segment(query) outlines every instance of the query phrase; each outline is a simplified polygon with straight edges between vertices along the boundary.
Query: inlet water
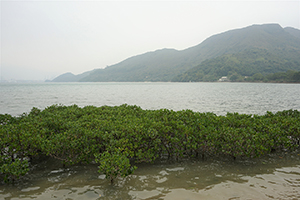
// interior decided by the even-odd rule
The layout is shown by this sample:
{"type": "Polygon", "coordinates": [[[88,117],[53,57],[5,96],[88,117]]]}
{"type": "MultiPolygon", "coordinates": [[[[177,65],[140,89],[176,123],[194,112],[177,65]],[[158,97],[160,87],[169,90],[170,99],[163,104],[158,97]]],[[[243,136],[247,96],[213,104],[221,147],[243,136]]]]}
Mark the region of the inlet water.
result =
{"type": "Polygon", "coordinates": [[[69,105],[76,104],[80,106],[92,105],[97,106],[107,105],[112,106],[120,105],[125,103],[140,106],[144,109],[157,109],[164,108],[176,110],[188,109],[201,112],[213,112],[219,115],[223,115],[229,112],[234,112],[254,114],[265,114],[266,110],[274,112],[283,110],[294,109],[300,110],[300,84],[282,84],[260,83],[169,83],[163,82],[161,83],[51,83],[29,84],[0,84],[0,114],[7,113],[14,115],[18,115],[30,111],[32,107],[42,108],[55,104],[60,104],[69,105]]]}
{"type": "Polygon", "coordinates": [[[112,186],[109,181],[105,179],[105,176],[97,173],[97,166],[93,165],[83,166],[73,166],[69,168],[63,168],[61,164],[52,160],[46,160],[34,166],[35,168],[32,173],[27,175],[17,183],[13,185],[1,185],[0,196],[4,199],[116,199],[215,199],[300,199],[300,152],[273,154],[258,159],[244,160],[232,160],[224,158],[209,158],[205,160],[200,159],[176,161],[163,160],[153,164],[146,164],[138,165],[138,169],[131,175],[125,178],[118,178],[112,186]]]}

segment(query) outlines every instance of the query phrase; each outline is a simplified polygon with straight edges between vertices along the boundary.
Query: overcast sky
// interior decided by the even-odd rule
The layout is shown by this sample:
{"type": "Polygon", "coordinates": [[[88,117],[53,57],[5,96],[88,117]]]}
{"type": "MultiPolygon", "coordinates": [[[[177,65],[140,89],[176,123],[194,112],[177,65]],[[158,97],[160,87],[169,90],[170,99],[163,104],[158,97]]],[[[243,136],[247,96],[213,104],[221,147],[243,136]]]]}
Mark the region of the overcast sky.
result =
{"type": "Polygon", "coordinates": [[[233,29],[245,27],[254,24],[277,23],[284,27],[292,27],[300,29],[300,1],[273,1],[269,0],[263,1],[254,0],[250,1],[227,1],[223,0],[215,1],[99,1],[11,1],[1,1],[1,66],[0,75],[2,80],[16,79],[29,80],[40,80],[51,79],[63,73],[70,72],[77,74],[97,68],[101,68],[118,63],[129,57],[164,48],[171,48],[182,50],[200,43],[210,36],[233,29]]]}

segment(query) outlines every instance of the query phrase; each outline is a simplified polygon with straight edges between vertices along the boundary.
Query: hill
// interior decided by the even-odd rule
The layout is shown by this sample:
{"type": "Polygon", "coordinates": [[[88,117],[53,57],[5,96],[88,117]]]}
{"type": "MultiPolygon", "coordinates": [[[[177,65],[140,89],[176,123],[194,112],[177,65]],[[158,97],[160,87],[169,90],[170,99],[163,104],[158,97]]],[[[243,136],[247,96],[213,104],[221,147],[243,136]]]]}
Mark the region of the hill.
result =
{"type": "Polygon", "coordinates": [[[61,75],[60,75],[51,81],[54,82],[78,82],[82,79],[90,75],[94,70],[86,72],[85,72],[81,74],[77,75],[72,74],[74,73],[67,72],[69,73],[65,73],[61,75]]]}
{"type": "MultiPolygon", "coordinates": [[[[257,74],[265,75],[270,74],[281,72],[285,72],[289,70],[300,71],[300,58],[290,59],[284,52],[278,53],[271,53],[270,51],[263,49],[249,49],[235,54],[225,54],[221,56],[211,59],[204,61],[199,65],[172,79],[172,81],[182,82],[186,82],[190,81],[194,82],[203,81],[217,81],[221,77],[226,76],[232,81],[243,81],[245,77],[249,76],[253,76],[257,74]]],[[[300,56],[300,50],[296,53],[300,56]]]]}
{"type": "Polygon", "coordinates": [[[150,52],[137,56],[131,57],[115,65],[106,67],[105,69],[100,69],[96,70],[88,76],[79,81],[168,81],[172,79],[174,75],[182,73],[186,70],[181,62],[180,52],[174,49],[163,49],[152,52],[150,52]]]}
{"type": "Polygon", "coordinates": [[[117,64],[108,67],[104,69],[99,69],[95,70],[88,75],[78,80],[81,81],[138,81],[178,81],[179,76],[187,76],[187,74],[192,72],[187,70],[194,70],[194,74],[199,69],[204,70],[203,73],[208,73],[203,69],[210,66],[216,71],[221,67],[224,72],[215,74],[210,70],[207,75],[224,76],[234,72],[247,76],[255,72],[260,73],[272,73],[285,71],[293,69],[300,70],[300,30],[292,28],[283,28],[277,24],[265,24],[263,25],[254,25],[239,29],[232,30],[211,36],[201,43],[193,47],[180,51],[173,49],[163,49],[131,57],[117,64]],[[221,64],[229,65],[235,58],[239,61],[234,63],[234,69],[227,67],[229,71],[221,64]],[[261,67],[255,66],[255,62],[260,62],[261,67]],[[248,64],[255,68],[253,69],[248,64]]]}
{"type": "Polygon", "coordinates": [[[291,27],[287,27],[283,29],[295,37],[299,39],[300,39],[300,31],[297,29],[291,27]]]}

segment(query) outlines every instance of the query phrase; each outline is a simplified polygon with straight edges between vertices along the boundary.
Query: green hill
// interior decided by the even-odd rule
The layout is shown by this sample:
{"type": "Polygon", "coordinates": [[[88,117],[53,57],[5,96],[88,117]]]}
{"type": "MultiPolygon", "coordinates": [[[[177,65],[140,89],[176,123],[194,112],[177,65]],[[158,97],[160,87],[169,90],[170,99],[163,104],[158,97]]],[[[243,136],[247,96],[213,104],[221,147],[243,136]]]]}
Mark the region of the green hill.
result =
{"type": "MultiPolygon", "coordinates": [[[[281,72],[285,72],[289,70],[300,71],[300,57],[292,59],[291,60],[285,52],[279,53],[279,49],[277,53],[270,53],[270,51],[263,49],[250,49],[234,54],[227,54],[211,59],[206,60],[199,65],[172,79],[172,81],[178,81],[182,82],[195,81],[193,82],[202,81],[216,81],[220,78],[224,76],[228,76],[233,81],[240,81],[244,80],[245,76],[252,76],[256,74],[260,74],[264,75],[276,73],[281,72]]],[[[296,54],[300,55],[300,50],[296,54]]],[[[293,57],[292,53],[289,57],[293,57]]]]}
{"type": "Polygon", "coordinates": [[[169,81],[177,74],[184,73],[185,69],[182,65],[177,62],[181,62],[180,53],[179,51],[172,49],[164,49],[151,52],[129,58],[115,65],[111,66],[104,69],[99,69],[95,71],[88,76],[79,81],[169,81]]]}
{"type": "Polygon", "coordinates": [[[295,37],[299,39],[300,39],[300,31],[297,29],[291,27],[287,27],[283,29],[295,37]]]}
{"type": "Polygon", "coordinates": [[[69,73],[65,73],[59,76],[52,80],[52,82],[77,82],[91,74],[94,70],[90,71],[88,71],[78,75],[73,75],[75,74],[68,72],[69,73]]]}
{"type": "Polygon", "coordinates": [[[191,73],[190,69],[195,73],[202,73],[207,76],[211,76],[210,81],[214,75],[216,79],[229,73],[237,73],[244,76],[250,76],[254,73],[270,73],[281,72],[289,70],[300,70],[300,30],[292,28],[283,28],[277,24],[265,24],[263,25],[254,25],[239,29],[232,30],[211,36],[198,45],[180,51],[173,49],[163,49],[131,57],[117,64],[108,67],[104,69],[97,69],[93,71],[88,75],[77,80],[79,81],[96,81],[100,82],[113,81],[186,81],[182,77],[191,73]],[[231,67],[230,63],[234,64],[231,67]]]}

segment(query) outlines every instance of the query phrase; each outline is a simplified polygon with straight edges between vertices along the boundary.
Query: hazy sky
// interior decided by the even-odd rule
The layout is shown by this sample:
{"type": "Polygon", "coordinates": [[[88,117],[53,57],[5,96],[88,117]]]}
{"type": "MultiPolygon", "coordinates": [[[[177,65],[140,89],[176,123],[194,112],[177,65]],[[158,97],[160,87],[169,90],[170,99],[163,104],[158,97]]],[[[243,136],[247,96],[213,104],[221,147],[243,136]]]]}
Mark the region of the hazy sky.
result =
{"type": "Polygon", "coordinates": [[[52,79],[56,76],[66,72],[77,74],[97,68],[103,68],[117,63],[129,57],[151,51],[164,48],[172,48],[180,50],[199,44],[209,36],[229,30],[248,26],[254,24],[277,23],[284,27],[288,26],[300,29],[300,1],[273,1],[269,0],[263,1],[236,1],[208,1],[121,1],[67,1],[11,1],[1,1],[1,65],[0,76],[2,80],[17,79],[27,79],[37,80],[52,79]]]}

